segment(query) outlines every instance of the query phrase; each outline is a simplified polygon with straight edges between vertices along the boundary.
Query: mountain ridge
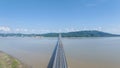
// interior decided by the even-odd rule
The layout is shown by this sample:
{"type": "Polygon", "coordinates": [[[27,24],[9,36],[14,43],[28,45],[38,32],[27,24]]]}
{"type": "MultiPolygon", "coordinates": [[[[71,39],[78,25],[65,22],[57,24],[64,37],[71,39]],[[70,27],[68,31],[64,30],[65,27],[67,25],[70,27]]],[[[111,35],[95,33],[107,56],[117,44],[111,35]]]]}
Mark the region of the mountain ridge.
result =
{"type": "MultiPolygon", "coordinates": [[[[113,37],[120,36],[120,35],[114,34],[109,33],[100,31],[92,30],[88,30],[86,31],[78,31],[70,32],[62,33],[60,34],[64,37],[113,37]]],[[[0,37],[42,37],[40,36],[45,37],[58,37],[58,34],[60,33],[52,33],[38,34],[29,34],[15,33],[0,33],[0,37]]]]}
{"type": "MultiPolygon", "coordinates": [[[[85,31],[76,31],[72,32],[62,33],[60,34],[64,37],[109,37],[116,36],[120,36],[120,35],[114,34],[109,33],[100,31],[92,30],[91,31],[89,30],[85,31]]],[[[54,37],[58,36],[59,33],[48,33],[46,34],[42,34],[42,36],[43,36],[52,37],[50,36],[54,37]]]]}

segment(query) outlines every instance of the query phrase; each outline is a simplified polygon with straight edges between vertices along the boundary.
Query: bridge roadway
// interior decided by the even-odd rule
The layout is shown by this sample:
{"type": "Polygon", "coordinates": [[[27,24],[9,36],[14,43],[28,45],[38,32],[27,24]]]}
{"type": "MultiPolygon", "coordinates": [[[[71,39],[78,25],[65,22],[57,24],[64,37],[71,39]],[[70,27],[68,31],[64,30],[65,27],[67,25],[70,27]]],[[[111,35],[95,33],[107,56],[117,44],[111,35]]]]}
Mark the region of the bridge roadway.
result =
{"type": "Polygon", "coordinates": [[[61,39],[61,35],[59,35],[58,40],[52,55],[47,68],[68,68],[65,54],[63,46],[61,39]]]}

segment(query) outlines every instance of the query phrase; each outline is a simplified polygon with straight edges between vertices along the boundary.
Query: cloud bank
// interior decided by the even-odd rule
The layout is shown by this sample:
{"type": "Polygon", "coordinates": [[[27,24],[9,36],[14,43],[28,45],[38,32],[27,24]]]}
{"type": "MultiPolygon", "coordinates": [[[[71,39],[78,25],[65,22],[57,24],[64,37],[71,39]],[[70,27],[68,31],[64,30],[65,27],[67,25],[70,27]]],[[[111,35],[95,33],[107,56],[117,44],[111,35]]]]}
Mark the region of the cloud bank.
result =
{"type": "Polygon", "coordinates": [[[56,29],[51,30],[53,29],[34,29],[20,28],[14,28],[14,29],[7,26],[0,26],[0,33],[23,33],[28,34],[33,33],[37,34],[48,33],[54,32],[58,33],[67,32],[82,31],[89,30],[95,30],[107,32],[117,34],[119,34],[120,32],[118,29],[120,29],[118,27],[114,28],[107,29],[100,27],[84,27],[78,28],[80,27],[76,28],[72,27],[68,28],[56,29]]]}
{"type": "Polygon", "coordinates": [[[3,32],[8,32],[12,30],[8,27],[6,26],[0,26],[0,31],[3,32]]]}

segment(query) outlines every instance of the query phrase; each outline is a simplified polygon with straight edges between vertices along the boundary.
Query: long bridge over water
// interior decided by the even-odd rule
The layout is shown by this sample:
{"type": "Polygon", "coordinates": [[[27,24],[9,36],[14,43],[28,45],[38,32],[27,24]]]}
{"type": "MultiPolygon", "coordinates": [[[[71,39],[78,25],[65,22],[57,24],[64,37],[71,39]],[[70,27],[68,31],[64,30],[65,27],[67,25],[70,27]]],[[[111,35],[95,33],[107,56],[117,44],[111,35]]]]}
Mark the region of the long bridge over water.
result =
{"type": "Polygon", "coordinates": [[[52,55],[47,68],[68,68],[67,62],[64,50],[63,45],[61,39],[61,35],[59,34],[58,40],[52,55]]]}

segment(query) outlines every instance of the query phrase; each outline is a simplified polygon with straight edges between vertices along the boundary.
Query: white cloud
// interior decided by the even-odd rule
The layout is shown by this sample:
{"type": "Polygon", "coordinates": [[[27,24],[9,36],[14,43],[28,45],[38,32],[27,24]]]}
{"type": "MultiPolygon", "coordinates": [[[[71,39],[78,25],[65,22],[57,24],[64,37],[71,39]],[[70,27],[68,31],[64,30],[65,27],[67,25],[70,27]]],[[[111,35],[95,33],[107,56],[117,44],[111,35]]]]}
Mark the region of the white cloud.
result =
{"type": "Polygon", "coordinates": [[[115,27],[117,28],[107,28],[103,30],[102,31],[115,34],[120,34],[120,29],[119,31],[120,27],[115,27]]]}
{"type": "Polygon", "coordinates": [[[14,30],[17,32],[27,32],[29,30],[27,29],[22,28],[18,28],[14,30]]]}
{"type": "Polygon", "coordinates": [[[17,29],[13,29],[12,32],[15,33],[31,33],[33,31],[25,28],[15,28],[17,29]]]}
{"type": "Polygon", "coordinates": [[[42,29],[33,29],[21,28],[20,28],[13,29],[13,32],[16,33],[48,33],[52,32],[52,30],[42,29]]]}
{"type": "Polygon", "coordinates": [[[117,25],[115,29],[114,27],[109,28],[105,28],[98,26],[100,27],[93,27],[95,26],[87,27],[72,27],[68,28],[56,29],[34,29],[20,28],[11,28],[7,26],[0,26],[0,32],[3,33],[29,33],[27,34],[32,33],[39,33],[37,34],[42,33],[40,34],[44,33],[48,33],[55,32],[59,33],[64,32],[71,32],[78,31],[91,30],[95,30],[107,32],[111,33],[120,34],[120,30],[118,29],[120,29],[119,24],[118,27],[117,25]]]}
{"type": "Polygon", "coordinates": [[[63,31],[66,32],[78,31],[81,29],[78,28],[67,28],[63,31]]]}
{"type": "Polygon", "coordinates": [[[0,26],[0,31],[5,32],[10,32],[12,30],[8,27],[4,26],[0,26]]]}

